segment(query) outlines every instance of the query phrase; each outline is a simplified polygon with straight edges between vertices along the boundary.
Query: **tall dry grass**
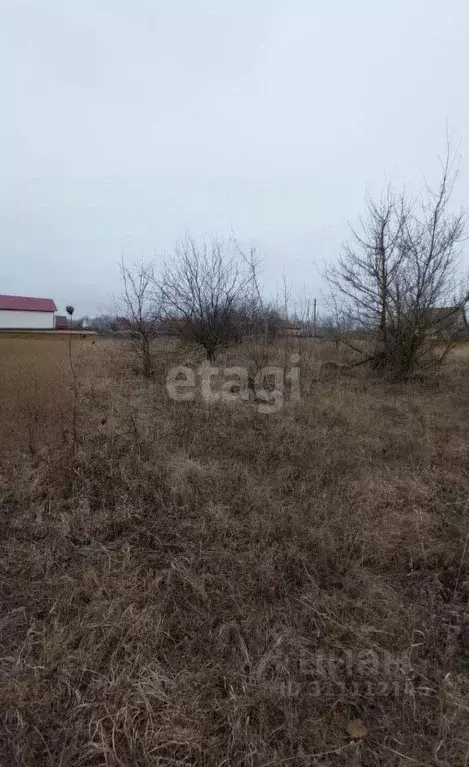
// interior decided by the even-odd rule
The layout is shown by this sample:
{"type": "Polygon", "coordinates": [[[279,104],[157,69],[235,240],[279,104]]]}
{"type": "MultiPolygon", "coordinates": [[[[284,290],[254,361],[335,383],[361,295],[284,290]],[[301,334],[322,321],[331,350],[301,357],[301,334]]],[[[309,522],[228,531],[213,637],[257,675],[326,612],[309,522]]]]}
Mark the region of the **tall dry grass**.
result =
{"type": "MultiPolygon", "coordinates": [[[[346,765],[468,765],[469,752],[468,670],[469,666],[468,565],[469,440],[467,356],[461,348],[440,381],[401,385],[377,383],[360,371],[349,377],[326,365],[335,350],[313,343],[301,349],[303,398],[270,415],[259,414],[255,401],[236,404],[173,403],[164,392],[165,372],[173,361],[199,360],[174,342],[154,349],[156,378],[151,385],[132,375],[127,347],[102,341],[76,349],[79,389],[77,446],[70,451],[71,385],[66,353],[32,341],[20,348],[11,341],[0,350],[3,365],[1,422],[4,447],[0,471],[1,537],[1,763],[24,765],[346,765]]],[[[227,365],[248,355],[248,349],[227,353],[227,365]]],[[[272,362],[284,359],[284,347],[271,349],[272,362]]]]}

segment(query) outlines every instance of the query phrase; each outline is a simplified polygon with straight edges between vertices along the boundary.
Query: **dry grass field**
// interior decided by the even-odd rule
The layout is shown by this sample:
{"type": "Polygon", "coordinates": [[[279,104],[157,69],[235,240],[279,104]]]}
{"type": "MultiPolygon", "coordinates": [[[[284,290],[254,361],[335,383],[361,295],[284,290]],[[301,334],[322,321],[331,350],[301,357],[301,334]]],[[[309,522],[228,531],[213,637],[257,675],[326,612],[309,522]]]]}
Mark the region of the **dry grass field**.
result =
{"type": "MultiPolygon", "coordinates": [[[[269,350],[271,365],[295,351],[301,352],[301,402],[286,401],[279,413],[261,414],[255,402],[173,402],[165,391],[165,375],[171,364],[198,359],[173,343],[161,343],[154,349],[155,379],[151,384],[134,375],[127,345],[109,340],[73,339],[78,390],[76,442],[72,430],[73,388],[65,337],[45,339],[0,338],[0,546],[0,764],[108,767],[189,765],[211,767],[435,765],[459,767],[469,766],[469,355],[465,346],[458,348],[438,380],[403,384],[379,383],[359,368],[347,377],[324,364],[335,352],[323,343],[290,341],[269,350]]],[[[225,359],[231,363],[250,355],[249,349],[232,351],[225,359]]]]}

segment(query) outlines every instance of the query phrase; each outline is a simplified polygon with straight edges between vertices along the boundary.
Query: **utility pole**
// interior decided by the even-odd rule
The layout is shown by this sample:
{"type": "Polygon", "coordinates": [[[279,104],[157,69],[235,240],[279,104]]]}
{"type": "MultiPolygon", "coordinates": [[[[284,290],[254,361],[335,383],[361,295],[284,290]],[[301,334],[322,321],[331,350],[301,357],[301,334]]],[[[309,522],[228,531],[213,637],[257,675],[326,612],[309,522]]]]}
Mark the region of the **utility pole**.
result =
{"type": "Polygon", "coordinates": [[[288,318],[289,298],[287,278],[285,274],[282,275],[283,289],[283,295],[284,307],[285,319],[288,323],[289,316],[288,318]]]}
{"type": "Polygon", "coordinates": [[[317,315],[317,302],[316,298],[314,298],[313,303],[313,337],[316,337],[316,333],[317,315]]]}

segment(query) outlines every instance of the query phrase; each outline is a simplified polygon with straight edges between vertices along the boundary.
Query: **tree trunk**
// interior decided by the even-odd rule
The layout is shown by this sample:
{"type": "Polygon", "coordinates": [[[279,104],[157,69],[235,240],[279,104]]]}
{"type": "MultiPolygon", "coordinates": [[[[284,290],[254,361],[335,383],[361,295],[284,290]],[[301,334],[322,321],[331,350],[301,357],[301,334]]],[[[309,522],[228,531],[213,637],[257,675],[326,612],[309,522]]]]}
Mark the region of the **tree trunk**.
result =
{"type": "Polygon", "coordinates": [[[142,371],[145,378],[150,379],[152,376],[152,370],[149,338],[144,338],[142,342],[142,371]]]}

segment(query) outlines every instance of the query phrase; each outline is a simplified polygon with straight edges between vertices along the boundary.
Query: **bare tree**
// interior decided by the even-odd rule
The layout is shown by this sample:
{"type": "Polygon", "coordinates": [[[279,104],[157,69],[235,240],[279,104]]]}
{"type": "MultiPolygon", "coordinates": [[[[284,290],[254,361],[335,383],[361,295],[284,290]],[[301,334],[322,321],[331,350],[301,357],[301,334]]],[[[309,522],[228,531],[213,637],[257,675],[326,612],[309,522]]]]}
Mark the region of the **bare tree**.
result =
{"type": "Polygon", "coordinates": [[[231,239],[235,247],[238,254],[247,266],[251,279],[251,284],[250,297],[248,311],[248,320],[249,336],[258,343],[269,344],[278,335],[279,325],[281,321],[281,314],[278,307],[271,301],[267,301],[263,298],[261,289],[259,276],[261,261],[258,255],[256,248],[252,247],[247,255],[244,251],[232,233],[231,239]]]}
{"type": "Polygon", "coordinates": [[[161,318],[160,305],[158,295],[155,291],[155,275],[153,265],[142,263],[134,265],[133,269],[128,268],[122,259],[120,266],[123,293],[119,303],[119,307],[125,327],[133,341],[142,374],[147,378],[152,378],[151,342],[157,335],[161,318]]]}
{"type": "Polygon", "coordinates": [[[352,230],[352,244],[345,247],[337,265],[328,269],[326,273],[334,303],[340,306],[348,327],[354,330],[355,339],[361,335],[372,343],[364,354],[364,345],[352,340],[349,332],[348,343],[375,367],[390,370],[404,378],[417,369],[444,361],[451,343],[451,336],[442,341],[440,330],[462,313],[469,298],[468,282],[459,276],[459,258],[465,230],[465,215],[463,211],[452,214],[449,207],[455,180],[454,160],[448,147],[445,159],[442,163],[441,177],[438,189],[434,191],[428,186],[421,202],[412,202],[405,193],[396,196],[389,187],[380,202],[367,201],[367,215],[361,222],[361,231],[352,230]]]}
{"type": "Polygon", "coordinates": [[[242,258],[233,238],[227,241],[216,239],[199,247],[193,238],[187,236],[176,247],[172,258],[166,264],[159,286],[167,316],[173,319],[183,337],[203,347],[209,360],[213,361],[218,350],[232,343],[239,342],[251,329],[258,305],[255,254],[248,259],[242,258]]]}
{"type": "Polygon", "coordinates": [[[315,297],[314,299],[304,286],[301,293],[295,297],[293,305],[293,321],[300,326],[305,336],[315,336],[317,329],[317,302],[315,297]]]}
{"type": "Polygon", "coordinates": [[[77,438],[77,412],[78,396],[77,377],[72,352],[72,320],[75,309],[73,305],[66,305],[66,311],[69,317],[69,325],[68,348],[69,363],[72,375],[73,383],[73,397],[72,420],[72,453],[75,454],[77,438]]]}

